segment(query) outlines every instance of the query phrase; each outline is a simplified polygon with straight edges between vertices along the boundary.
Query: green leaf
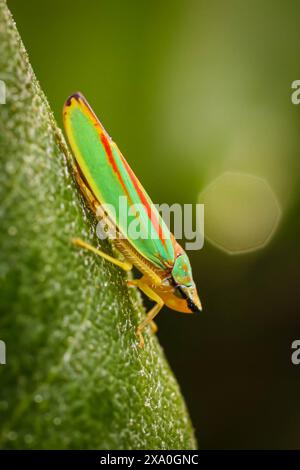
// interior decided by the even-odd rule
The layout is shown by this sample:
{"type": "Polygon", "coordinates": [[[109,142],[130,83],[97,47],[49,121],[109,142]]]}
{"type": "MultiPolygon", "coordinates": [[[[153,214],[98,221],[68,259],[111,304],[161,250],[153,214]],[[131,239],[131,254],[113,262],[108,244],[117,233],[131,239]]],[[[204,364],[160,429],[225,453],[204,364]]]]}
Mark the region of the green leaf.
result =
{"type": "MultiPolygon", "coordinates": [[[[75,248],[70,242],[71,237],[78,236],[97,245],[95,221],[84,205],[74,183],[67,164],[65,142],[55,123],[47,102],[34,75],[13,20],[4,0],[0,0],[0,79],[5,82],[7,91],[6,104],[0,104],[1,208],[1,253],[0,266],[1,294],[0,339],[6,342],[7,365],[0,365],[0,447],[5,448],[35,448],[166,449],[190,449],[196,446],[191,424],[180,391],[156,338],[148,332],[144,350],[139,350],[134,330],[144,314],[140,298],[136,292],[127,288],[125,275],[117,268],[91,254],[75,248]]],[[[101,246],[110,253],[111,249],[108,243],[101,246]]]]}

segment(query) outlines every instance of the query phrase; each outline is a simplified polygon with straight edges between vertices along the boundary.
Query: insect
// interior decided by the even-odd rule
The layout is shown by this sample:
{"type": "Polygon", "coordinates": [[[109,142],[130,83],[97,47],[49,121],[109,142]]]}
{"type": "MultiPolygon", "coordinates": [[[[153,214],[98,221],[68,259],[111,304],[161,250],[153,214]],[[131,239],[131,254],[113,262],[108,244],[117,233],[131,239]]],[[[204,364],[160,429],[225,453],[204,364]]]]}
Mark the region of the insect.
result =
{"type": "Polygon", "coordinates": [[[186,253],[170,232],[153,203],[116,145],[109,136],[82,94],[76,93],[67,98],[63,111],[63,117],[65,129],[74,157],[74,169],[76,181],[85,200],[110,235],[113,231],[112,242],[124,257],[124,261],[111,256],[80,239],[72,239],[75,245],[89,250],[127,271],[131,270],[134,265],[142,275],[141,278],[127,281],[129,285],[137,287],[155,303],[136,330],[140,347],[144,346],[143,330],[150,324],[155,332],[156,327],[153,320],[164,304],[174,310],[185,313],[201,312],[201,304],[193,278],[190,262],[186,253]],[[127,229],[128,223],[135,221],[141,229],[149,228],[151,236],[131,236],[127,229]],[[120,207],[122,197],[128,204],[129,210],[125,217],[120,207]],[[139,210],[133,210],[137,205],[139,210]]]}

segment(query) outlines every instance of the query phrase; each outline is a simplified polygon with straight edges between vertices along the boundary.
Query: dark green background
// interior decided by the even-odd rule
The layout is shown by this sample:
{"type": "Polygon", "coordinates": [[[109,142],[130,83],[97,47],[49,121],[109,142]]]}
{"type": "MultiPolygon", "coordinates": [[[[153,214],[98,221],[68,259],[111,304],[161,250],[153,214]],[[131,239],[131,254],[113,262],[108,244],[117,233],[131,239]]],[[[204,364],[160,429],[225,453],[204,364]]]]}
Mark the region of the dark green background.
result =
{"type": "Polygon", "coordinates": [[[299,421],[300,366],[291,365],[291,342],[300,337],[299,302],[299,196],[300,108],[291,104],[291,83],[300,77],[300,59],[298,55],[300,7],[298,2],[253,1],[205,2],[194,0],[153,1],[11,0],[8,4],[14,16],[37,76],[60,125],[62,105],[68,95],[79,89],[86,95],[107,129],[116,141],[155,202],[195,203],[201,190],[215,178],[227,170],[247,172],[268,180],[282,208],[282,219],[274,237],[264,249],[237,256],[231,256],[206,243],[204,249],[190,254],[194,275],[204,306],[203,315],[187,316],[164,309],[158,319],[159,337],[185,396],[201,448],[300,448],[299,421]]]}

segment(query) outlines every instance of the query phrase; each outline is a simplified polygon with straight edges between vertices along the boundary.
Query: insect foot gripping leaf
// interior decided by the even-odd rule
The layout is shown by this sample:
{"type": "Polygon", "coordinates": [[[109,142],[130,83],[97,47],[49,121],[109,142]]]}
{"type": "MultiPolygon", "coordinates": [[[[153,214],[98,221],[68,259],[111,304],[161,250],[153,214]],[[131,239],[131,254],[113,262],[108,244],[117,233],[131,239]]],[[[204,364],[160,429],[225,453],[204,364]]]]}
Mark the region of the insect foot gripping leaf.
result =
{"type": "MultiPolygon", "coordinates": [[[[3,255],[0,260],[1,285],[0,308],[0,326],[1,338],[6,344],[6,365],[0,366],[0,448],[19,448],[183,449],[196,448],[191,425],[182,396],[155,337],[145,334],[145,349],[138,348],[134,329],[145,316],[138,296],[127,288],[126,277],[118,268],[98,257],[74,248],[70,242],[71,238],[79,235],[97,246],[92,236],[94,221],[83,205],[68,170],[64,154],[65,144],[55,124],[46,100],[35,78],[11,16],[4,0],[0,0],[0,70],[6,83],[6,104],[0,105],[0,153],[3,164],[0,176],[1,208],[1,243],[3,255]]],[[[109,254],[109,245],[103,247],[109,254]]]]}

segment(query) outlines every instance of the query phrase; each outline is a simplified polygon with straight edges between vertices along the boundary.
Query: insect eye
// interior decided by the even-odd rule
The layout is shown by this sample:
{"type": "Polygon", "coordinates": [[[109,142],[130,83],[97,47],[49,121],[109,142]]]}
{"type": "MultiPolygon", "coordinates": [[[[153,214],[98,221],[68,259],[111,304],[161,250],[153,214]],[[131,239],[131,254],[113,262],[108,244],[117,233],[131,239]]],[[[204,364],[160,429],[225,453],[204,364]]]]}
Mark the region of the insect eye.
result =
{"type": "Polygon", "coordinates": [[[178,287],[175,287],[174,291],[174,295],[179,298],[182,299],[186,298],[186,297],[180,287],[176,286],[178,287]]]}

